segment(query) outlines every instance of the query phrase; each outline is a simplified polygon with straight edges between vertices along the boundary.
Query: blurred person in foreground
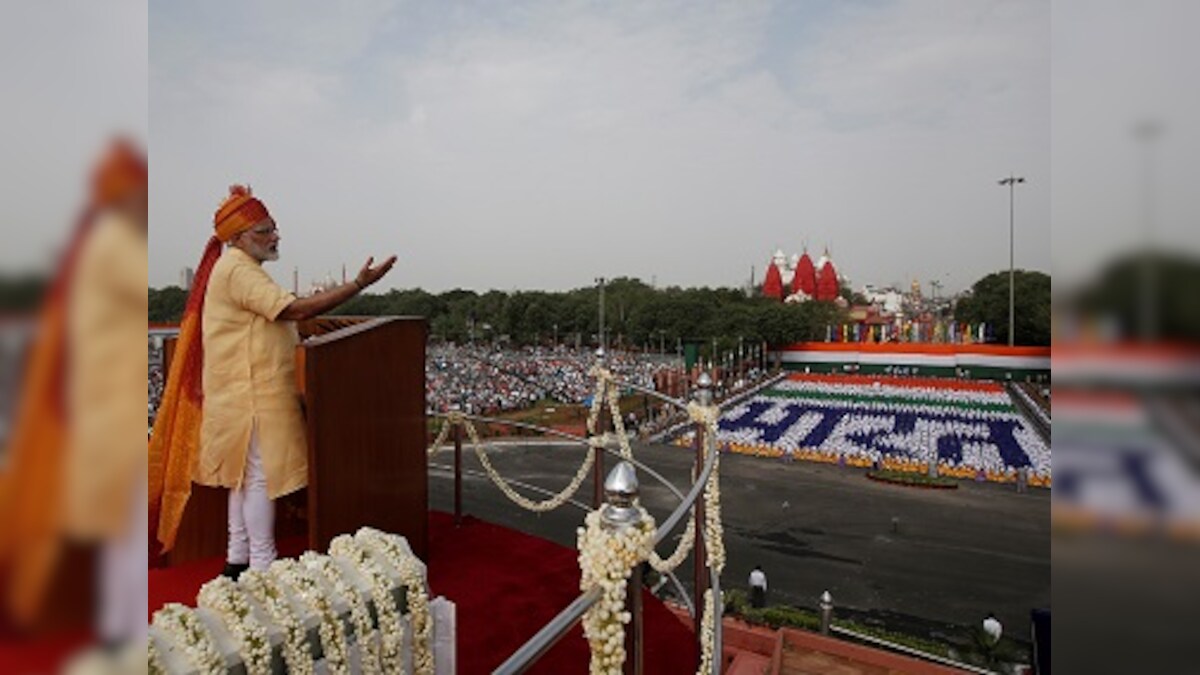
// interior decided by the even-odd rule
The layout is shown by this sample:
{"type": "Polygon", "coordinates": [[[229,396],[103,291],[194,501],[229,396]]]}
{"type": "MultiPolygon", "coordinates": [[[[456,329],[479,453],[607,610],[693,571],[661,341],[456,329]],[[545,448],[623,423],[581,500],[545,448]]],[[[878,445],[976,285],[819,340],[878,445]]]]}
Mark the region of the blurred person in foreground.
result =
{"type": "Polygon", "coordinates": [[[303,417],[295,376],[296,322],[330,311],[382,278],[395,263],[395,255],[374,268],[370,258],[352,282],[300,299],[274,282],[261,265],[278,259],[279,232],[265,205],[246,187],[235,185],[214,216],[214,233],[197,270],[184,315],[159,414],[150,440],[150,508],[164,552],[172,547],[193,483],[228,488],[228,549],[224,574],[236,579],[247,567],[264,571],[276,557],[274,534],[274,500],[306,486],[307,479],[307,450],[303,417]]]}
{"type": "Polygon", "coordinates": [[[4,616],[15,629],[38,636],[45,625],[61,628],[72,625],[89,598],[63,594],[76,570],[64,554],[68,545],[98,546],[94,634],[107,654],[132,657],[140,651],[146,634],[146,523],[141,495],[145,493],[142,416],[147,355],[143,347],[147,301],[147,164],[143,153],[128,140],[114,140],[93,170],[89,200],[45,300],[37,326],[37,341],[31,351],[10,451],[13,460],[0,483],[0,562],[3,566],[4,616]]]}

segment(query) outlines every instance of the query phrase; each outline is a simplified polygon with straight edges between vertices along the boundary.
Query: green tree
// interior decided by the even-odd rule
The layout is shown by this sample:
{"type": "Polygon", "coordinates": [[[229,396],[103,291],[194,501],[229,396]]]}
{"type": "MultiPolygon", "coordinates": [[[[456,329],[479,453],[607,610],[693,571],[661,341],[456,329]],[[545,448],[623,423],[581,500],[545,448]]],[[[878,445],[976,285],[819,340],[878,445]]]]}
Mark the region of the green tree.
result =
{"type": "Polygon", "coordinates": [[[23,313],[31,312],[37,309],[47,286],[47,279],[39,275],[31,274],[8,276],[0,276],[0,312],[23,313]]]}
{"type": "Polygon", "coordinates": [[[160,289],[148,289],[148,301],[147,320],[152,323],[178,323],[181,319],[186,306],[188,292],[177,286],[170,286],[160,289]]]}
{"type": "MultiPolygon", "coordinates": [[[[1041,272],[1022,270],[1016,270],[1014,274],[1014,305],[1015,323],[1014,340],[1016,345],[1037,346],[1050,345],[1051,331],[1051,277],[1041,272]]],[[[992,327],[992,334],[997,343],[1007,343],[1009,307],[1009,275],[1007,270],[989,274],[977,281],[972,287],[970,294],[958,301],[955,308],[955,319],[960,322],[975,323],[983,322],[992,327]]]]}
{"type": "Polygon", "coordinates": [[[1114,318],[1124,336],[1137,336],[1141,334],[1147,299],[1144,283],[1151,283],[1153,305],[1150,314],[1155,321],[1154,332],[1156,339],[1193,342],[1200,340],[1200,315],[1193,293],[1195,288],[1200,288],[1200,265],[1192,258],[1168,252],[1142,252],[1118,259],[1105,268],[1096,280],[1077,293],[1071,302],[1090,315],[1114,318]]]}

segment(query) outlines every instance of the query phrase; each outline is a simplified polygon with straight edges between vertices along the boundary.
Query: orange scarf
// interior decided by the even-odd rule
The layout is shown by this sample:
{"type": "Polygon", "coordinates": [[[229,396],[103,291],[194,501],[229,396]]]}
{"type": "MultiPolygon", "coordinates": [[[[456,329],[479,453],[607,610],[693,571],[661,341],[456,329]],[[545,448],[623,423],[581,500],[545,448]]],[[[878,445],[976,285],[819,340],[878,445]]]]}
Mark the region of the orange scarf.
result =
{"type": "Polygon", "coordinates": [[[202,371],[203,363],[202,320],[206,291],[212,268],[221,254],[222,242],[215,236],[210,238],[196,272],[181,323],[173,358],[149,443],[148,478],[149,489],[148,514],[151,531],[155,533],[164,553],[172,548],[191,491],[192,477],[199,450],[199,435],[202,416],[202,371]]]}
{"type": "Polygon", "coordinates": [[[8,465],[0,476],[0,558],[5,571],[7,608],[18,624],[28,624],[37,619],[42,600],[55,571],[61,550],[62,477],[67,431],[65,392],[68,294],[76,257],[95,220],[94,213],[89,210],[79,221],[55,278],[48,290],[35,325],[32,343],[8,449],[8,465]]]}

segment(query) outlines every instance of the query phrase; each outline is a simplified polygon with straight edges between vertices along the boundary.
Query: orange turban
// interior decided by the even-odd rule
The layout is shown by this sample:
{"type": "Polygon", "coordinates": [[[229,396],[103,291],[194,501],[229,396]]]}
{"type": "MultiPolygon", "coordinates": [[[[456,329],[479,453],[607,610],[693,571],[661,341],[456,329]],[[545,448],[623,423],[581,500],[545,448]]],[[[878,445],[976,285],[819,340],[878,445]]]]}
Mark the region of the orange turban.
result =
{"type": "Polygon", "coordinates": [[[128,139],[117,139],[111,144],[93,170],[91,186],[92,205],[98,208],[107,207],[125,198],[137,190],[145,190],[148,183],[148,167],[144,156],[128,139]]]}
{"type": "Polygon", "coordinates": [[[228,242],[236,235],[257,223],[269,217],[269,213],[261,201],[253,196],[249,187],[240,185],[234,185],[229,188],[230,194],[214,215],[214,226],[217,238],[222,242],[228,242]]]}

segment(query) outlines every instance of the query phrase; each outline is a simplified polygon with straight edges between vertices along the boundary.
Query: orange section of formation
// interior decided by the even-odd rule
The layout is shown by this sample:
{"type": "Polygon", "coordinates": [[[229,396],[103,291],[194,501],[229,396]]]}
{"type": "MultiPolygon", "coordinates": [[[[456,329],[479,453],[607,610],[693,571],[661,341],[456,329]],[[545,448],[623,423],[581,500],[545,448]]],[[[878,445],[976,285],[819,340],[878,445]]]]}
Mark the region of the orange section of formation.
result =
{"type": "Polygon", "coordinates": [[[1051,357],[1051,347],[1012,347],[997,345],[937,343],[877,343],[855,342],[802,342],[785,346],[783,351],[836,352],[847,352],[889,354],[914,354],[936,356],[947,356],[971,354],[998,356],[1029,357],[1051,357]]]}

